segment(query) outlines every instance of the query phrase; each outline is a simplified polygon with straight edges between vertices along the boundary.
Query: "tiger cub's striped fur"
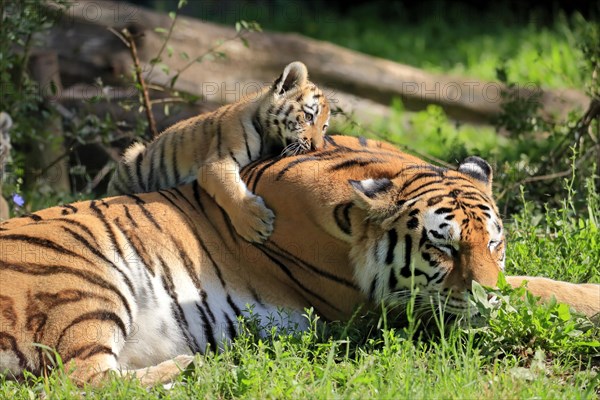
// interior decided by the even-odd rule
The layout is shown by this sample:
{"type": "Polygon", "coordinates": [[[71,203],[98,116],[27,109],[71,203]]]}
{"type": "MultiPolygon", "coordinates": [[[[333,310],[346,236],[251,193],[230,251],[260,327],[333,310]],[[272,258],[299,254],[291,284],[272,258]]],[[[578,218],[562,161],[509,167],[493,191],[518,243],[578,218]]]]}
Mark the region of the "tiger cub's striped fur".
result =
{"type": "MultiPolygon", "coordinates": [[[[77,203],[48,209],[0,223],[0,372],[19,375],[23,369],[40,373],[49,363],[38,343],[56,349],[66,364],[77,367],[72,376],[81,381],[98,381],[111,370],[136,373],[147,384],[171,378],[193,353],[220,347],[238,334],[237,316],[248,315],[247,303],[261,322],[301,329],[307,325],[302,315],[309,306],[326,320],[348,319],[357,305],[366,302],[402,305],[410,299],[412,286],[418,288],[416,305],[442,307],[455,314],[468,313],[465,295],[473,280],[493,287],[504,259],[503,227],[490,194],[491,169],[481,158],[467,159],[457,171],[435,167],[385,144],[369,140],[346,137],[327,137],[325,148],[315,153],[264,161],[245,168],[241,175],[250,189],[264,197],[279,217],[272,239],[264,244],[247,243],[236,234],[229,219],[197,183],[163,191],[77,203]]],[[[548,298],[553,295],[589,315],[600,311],[600,286],[577,285],[541,278],[507,277],[512,285],[527,279],[533,292],[548,298]]]]}
{"type": "Polygon", "coordinates": [[[308,71],[302,62],[293,62],[287,66],[271,87],[256,96],[222,107],[211,113],[205,114],[180,122],[169,128],[147,146],[137,142],[126,151],[109,184],[108,191],[110,195],[146,192],[174,187],[197,179],[201,187],[209,193],[225,211],[230,218],[237,233],[247,240],[253,242],[262,242],[272,233],[274,214],[265,205],[262,199],[249,191],[239,175],[240,168],[260,158],[279,154],[288,155],[298,154],[322,147],[324,134],[329,124],[330,112],[329,105],[322,91],[308,79],[308,71]]]}

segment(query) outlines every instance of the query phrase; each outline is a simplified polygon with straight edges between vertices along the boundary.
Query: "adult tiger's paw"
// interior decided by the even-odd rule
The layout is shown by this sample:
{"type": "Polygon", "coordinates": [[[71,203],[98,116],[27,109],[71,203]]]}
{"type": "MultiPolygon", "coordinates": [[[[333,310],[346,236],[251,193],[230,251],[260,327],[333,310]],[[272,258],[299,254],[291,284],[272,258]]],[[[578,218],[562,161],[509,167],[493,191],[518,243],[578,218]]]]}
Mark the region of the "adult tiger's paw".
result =
{"type": "Polygon", "coordinates": [[[232,224],[239,235],[249,242],[262,243],[272,234],[275,216],[270,209],[266,207],[262,198],[253,194],[245,197],[240,207],[231,214],[232,218],[232,224]]]}

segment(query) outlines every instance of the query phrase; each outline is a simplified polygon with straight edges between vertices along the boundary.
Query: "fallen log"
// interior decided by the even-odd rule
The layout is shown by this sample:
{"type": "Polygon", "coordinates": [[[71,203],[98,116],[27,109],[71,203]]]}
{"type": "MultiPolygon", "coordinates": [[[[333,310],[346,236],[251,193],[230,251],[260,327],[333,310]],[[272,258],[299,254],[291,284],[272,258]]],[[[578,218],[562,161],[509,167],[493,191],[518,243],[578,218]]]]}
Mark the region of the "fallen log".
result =
{"type": "MultiPolygon", "coordinates": [[[[174,88],[220,104],[230,102],[267,84],[280,73],[284,65],[295,60],[302,60],[310,70],[311,79],[325,88],[331,101],[346,111],[355,112],[358,120],[368,120],[376,116],[386,116],[392,99],[401,97],[407,110],[420,110],[429,104],[439,104],[451,118],[472,122],[487,122],[501,111],[501,92],[508,89],[500,83],[432,74],[413,67],[366,55],[325,42],[311,39],[295,34],[269,33],[250,33],[246,37],[250,45],[246,47],[240,40],[226,42],[219,49],[227,58],[203,59],[202,63],[192,63],[176,82],[174,88]]],[[[58,52],[66,74],[71,74],[72,83],[100,75],[106,77],[108,82],[130,74],[132,62],[125,45],[107,29],[111,27],[118,31],[125,27],[136,36],[140,59],[144,67],[144,78],[151,84],[168,85],[175,74],[190,62],[180,54],[185,54],[192,60],[223,39],[234,37],[237,33],[234,29],[186,17],[179,17],[169,42],[174,55],[165,61],[170,70],[166,72],[157,67],[151,69],[150,62],[159,52],[165,36],[153,30],[159,27],[167,30],[172,22],[168,16],[125,3],[108,1],[81,0],[74,3],[59,25],[53,29],[47,39],[47,46],[58,52]]],[[[577,90],[543,90],[530,85],[513,89],[525,100],[539,94],[543,109],[546,113],[563,115],[574,109],[586,110],[590,99],[577,90]]]]}

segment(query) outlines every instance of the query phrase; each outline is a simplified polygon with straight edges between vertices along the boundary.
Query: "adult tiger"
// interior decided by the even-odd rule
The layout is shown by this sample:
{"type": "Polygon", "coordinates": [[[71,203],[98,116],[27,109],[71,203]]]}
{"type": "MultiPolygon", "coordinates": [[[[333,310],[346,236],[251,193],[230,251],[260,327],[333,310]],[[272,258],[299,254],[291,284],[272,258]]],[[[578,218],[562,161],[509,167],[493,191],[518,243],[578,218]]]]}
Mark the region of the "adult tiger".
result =
{"type": "Polygon", "coordinates": [[[329,124],[330,112],[328,102],[321,90],[309,80],[306,66],[300,62],[291,62],[271,86],[256,95],[222,107],[211,113],[203,114],[180,122],[169,128],[147,146],[137,143],[127,149],[108,185],[108,194],[113,195],[147,192],[174,187],[197,180],[202,188],[212,196],[228,215],[237,233],[248,241],[262,242],[272,233],[274,214],[264,204],[262,199],[249,191],[239,175],[239,169],[258,159],[279,154],[293,155],[303,153],[322,146],[324,134],[329,124]]]}
{"type": "MultiPolygon", "coordinates": [[[[493,286],[504,259],[502,226],[490,194],[491,170],[483,160],[469,157],[456,172],[435,167],[382,143],[347,137],[329,137],[325,149],[308,155],[273,159],[248,167],[243,175],[250,189],[262,195],[279,216],[273,236],[264,245],[250,244],[236,235],[226,215],[196,183],[170,190],[77,203],[44,210],[0,224],[0,369],[18,375],[25,368],[39,373],[47,364],[43,350],[31,343],[40,343],[53,348],[76,367],[72,375],[75,380],[97,382],[110,370],[125,369],[124,373],[136,373],[145,385],[172,378],[195,352],[216,348],[237,335],[236,317],[245,313],[246,304],[252,304],[254,315],[280,325],[304,327],[303,308],[312,307],[326,319],[347,319],[356,305],[366,301],[403,301],[412,280],[424,302],[449,292],[447,311],[457,313],[466,311],[465,293],[472,279],[493,286]],[[286,315],[278,312],[281,307],[290,310],[286,315]]],[[[599,312],[599,285],[575,285],[534,277],[529,284],[535,293],[546,296],[551,293],[587,313],[599,312]]]]}

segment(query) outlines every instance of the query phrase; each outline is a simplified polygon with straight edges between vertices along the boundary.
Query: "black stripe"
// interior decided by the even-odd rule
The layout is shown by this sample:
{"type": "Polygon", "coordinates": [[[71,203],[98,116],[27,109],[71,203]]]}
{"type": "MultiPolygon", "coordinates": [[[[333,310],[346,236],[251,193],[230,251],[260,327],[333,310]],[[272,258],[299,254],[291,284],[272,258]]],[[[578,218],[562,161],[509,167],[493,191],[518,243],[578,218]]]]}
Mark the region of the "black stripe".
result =
{"type": "Polygon", "coordinates": [[[287,116],[288,118],[290,114],[293,109],[293,105],[294,104],[290,103],[287,108],[285,112],[284,113],[285,120],[287,120],[287,116]]]}
{"type": "Polygon", "coordinates": [[[375,300],[375,291],[377,286],[378,276],[379,275],[375,275],[375,276],[371,283],[368,296],[370,300],[375,300]]]}
{"type": "Polygon", "coordinates": [[[173,280],[171,270],[160,254],[157,257],[163,272],[161,279],[163,283],[163,287],[171,299],[171,310],[173,317],[177,323],[180,330],[183,334],[189,348],[195,353],[202,351],[194,336],[191,332],[182,307],[178,300],[175,286],[173,280]]]}
{"type": "Polygon", "coordinates": [[[207,301],[207,295],[206,291],[202,290],[200,292],[200,296],[202,303],[202,304],[207,312],[209,317],[213,324],[217,321],[216,320],[215,316],[210,307],[207,301]]]}
{"type": "Polygon", "coordinates": [[[159,189],[165,186],[169,186],[167,182],[164,186],[161,181],[165,180],[166,173],[165,156],[165,146],[164,142],[167,135],[162,135],[164,136],[159,137],[157,141],[153,142],[155,143],[156,152],[159,152],[159,160],[158,175],[157,184],[152,186],[150,189],[154,191],[159,189]]]}
{"type": "Polygon", "coordinates": [[[57,221],[63,222],[70,225],[75,226],[79,228],[83,231],[89,236],[91,240],[93,240],[96,245],[96,246],[100,246],[94,233],[87,226],[80,222],[76,220],[64,217],[59,217],[61,218],[56,218],[57,221]]]}
{"type": "MultiPolygon", "coordinates": [[[[238,242],[238,238],[233,226],[229,217],[221,207],[218,207],[219,210],[223,219],[224,223],[228,230],[230,236],[232,240],[236,243],[238,242]]],[[[212,225],[212,220],[211,223],[212,225]]]]}
{"type": "Polygon", "coordinates": [[[71,323],[64,328],[59,336],[55,346],[57,350],[58,349],[65,334],[67,330],[76,325],[82,322],[93,320],[107,321],[111,321],[115,323],[120,329],[124,339],[127,339],[127,334],[125,325],[121,318],[118,315],[111,311],[105,310],[98,310],[83,314],[74,319],[71,323]]]}
{"type": "Polygon", "coordinates": [[[427,201],[427,206],[431,207],[438,204],[439,203],[447,196],[443,194],[443,195],[434,196],[427,201]]]}
{"type": "Polygon", "coordinates": [[[228,109],[225,109],[217,118],[217,149],[218,157],[221,158],[223,157],[222,144],[222,129],[221,124],[222,126],[222,120],[228,109]]]}
{"type": "Polygon", "coordinates": [[[41,221],[43,218],[36,214],[28,214],[23,216],[25,218],[29,218],[36,222],[41,221]]]}
{"type": "Polygon", "coordinates": [[[332,136],[326,135],[324,137],[325,142],[329,143],[330,144],[335,147],[339,147],[339,146],[335,141],[332,136]]]}
{"type": "Polygon", "coordinates": [[[445,239],[445,236],[434,230],[429,230],[429,233],[434,237],[437,239],[445,239]]]}
{"type": "Polygon", "coordinates": [[[160,226],[153,216],[146,208],[144,205],[145,203],[142,199],[134,195],[130,194],[126,195],[131,198],[136,199],[136,203],[146,218],[152,223],[155,228],[161,232],[163,231],[162,227],[160,226]]]}
{"type": "Polygon", "coordinates": [[[139,152],[137,156],[136,157],[134,167],[135,167],[138,185],[142,190],[143,191],[148,191],[148,190],[147,186],[145,181],[144,183],[142,172],[142,168],[141,164],[143,160],[143,152],[139,152]]]}
{"type": "Polygon", "coordinates": [[[237,332],[234,324],[230,317],[229,317],[227,313],[224,313],[224,316],[226,320],[229,338],[233,340],[234,339],[237,337],[237,332]]]}
{"type": "Polygon", "coordinates": [[[61,205],[62,208],[66,208],[63,211],[63,213],[66,212],[66,209],[72,210],[71,211],[74,213],[78,212],[78,209],[75,207],[69,204],[64,204],[66,205],[61,205]]]}
{"type": "MultiPolygon", "coordinates": [[[[305,157],[298,158],[294,160],[289,162],[277,175],[276,180],[281,180],[288,170],[299,164],[310,161],[318,161],[323,159],[322,157],[312,156],[303,156],[305,157]]],[[[269,164],[267,168],[271,166],[273,164],[269,164]]]]}
{"type": "Polygon", "coordinates": [[[348,235],[351,235],[351,224],[349,216],[349,211],[353,205],[352,201],[347,203],[342,203],[335,206],[333,213],[334,219],[337,225],[341,231],[348,235]]]}
{"type": "Polygon", "coordinates": [[[154,161],[156,158],[155,156],[154,158],[152,153],[151,153],[146,157],[148,165],[148,175],[146,183],[147,191],[153,191],[156,184],[155,182],[156,178],[155,173],[155,169],[157,170],[159,169],[154,167],[154,161]]]}
{"type": "Polygon", "coordinates": [[[65,363],[74,358],[84,360],[90,358],[95,355],[100,354],[107,354],[113,356],[116,360],[117,356],[109,347],[97,344],[89,344],[78,348],[70,352],[63,356],[62,361],[65,363]]]}
{"type": "Polygon", "coordinates": [[[228,304],[234,312],[236,316],[237,317],[241,316],[241,311],[238,306],[234,303],[230,295],[228,293],[227,298],[227,302],[228,304]]]}
{"type": "Polygon", "coordinates": [[[388,265],[392,264],[394,260],[394,251],[397,244],[398,239],[398,235],[396,229],[392,229],[388,231],[388,248],[385,261],[388,265]]]}
{"type": "Polygon", "coordinates": [[[376,164],[383,163],[383,160],[375,159],[370,160],[350,159],[337,164],[328,168],[328,171],[331,172],[347,169],[354,167],[362,167],[367,166],[372,164],[376,164]]]}
{"type": "Polygon", "coordinates": [[[181,177],[179,172],[178,161],[178,153],[179,147],[181,140],[181,135],[174,135],[174,136],[171,142],[172,144],[172,167],[174,176],[174,180],[173,185],[168,186],[175,186],[181,184],[181,177]]]}
{"type": "Polygon", "coordinates": [[[409,230],[413,230],[419,227],[419,222],[418,218],[414,217],[410,218],[407,223],[407,227],[409,230]]]}
{"type": "Polygon", "coordinates": [[[253,287],[249,286],[247,287],[251,294],[254,301],[260,305],[263,306],[265,306],[264,302],[262,300],[259,295],[253,287]]]}
{"type": "Polygon", "coordinates": [[[201,202],[200,192],[200,188],[198,183],[196,179],[192,184],[193,192],[193,196],[202,213],[206,215],[206,213],[203,205],[201,202]]]}
{"type": "Polygon", "coordinates": [[[251,191],[256,194],[256,188],[261,178],[265,171],[273,165],[275,164],[282,159],[279,155],[273,159],[262,166],[258,171],[255,176],[251,191]]]}
{"type": "Polygon", "coordinates": [[[167,193],[173,196],[174,196],[176,200],[178,198],[170,192],[171,191],[162,190],[157,192],[158,194],[166,200],[182,214],[186,214],[184,210],[172,199],[168,196],[167,197],[167,193]]]}
{"type": "Polygon", "coordinates": [[[124,210],[127,218],[130,222],[131,224],[134,228],[138,228],[138,224],[137,223],[133,218],[130,213],[129,208],[128,209],[127,205],[123,205],[124,210]]]}
{"type": "Polygon", "coordinates": [[[259,137],[260,147],[259,146],[259,151],[258,153],[259,157],[263,156],[263,148],[265,139],[264,137],[264,133],[260,124],[260,122],[258,116],[258,112],[253,116],[252,120],[252,124],[254,129],[257,133],[259,137]]]}
{"type": "Polygon", "coordinates": [[[405,258],[404,265],[401,270],[400,272],[402,276],[406,278],[410,278],[411,276],[411,271],[410,266],[411,262],[412,242],[412,238],[409,234],[405,235],[405,258]]]}
{"type": "Polygon", "coordinates": [[[271,123],[269,117],[273,111],[274,109],[274,105],[271,105],[267,110],[267,111],[263,116],[263,121],[261,121],[261,126],[264,126],[265,132],[266,134],[267,132],[268,134],[271,123]]]}
{"type": "Polygon", "coordinates": [[[250,150],[249,143],[248,135],[242,120],[240,118],[241,129],[242,127],[243,136],[245,144],[246,152],[247,152],[248,162],[252,161],[252,155],[250,150]]]}
{"type": "Polygon", "coordinates": [[[233,153],[234,152],[230,151],[230,156],[233,160],[238,166],[238,168],[239,168],[241,164],[240,163],[236,158],[233,153]]]}
{"type": "Polygon", "coordinates": [[[398,282],[396,277],[394,268],[390,268],[389,278],[388,280],[388,284],[390,291],[392,291],[396,290],[398,282]]]}
{"type": "MultiPolygon", "coordinates": [[[[215,351],[218,349],[213,330],[207,315],[203,308],[196,302],[196,307],[200,314],[203,324],[204,334],[209,344],[210,344],[211,350],[215,351]]],[[[202,349],[205,351],[207,349],[202,349]]]]}

